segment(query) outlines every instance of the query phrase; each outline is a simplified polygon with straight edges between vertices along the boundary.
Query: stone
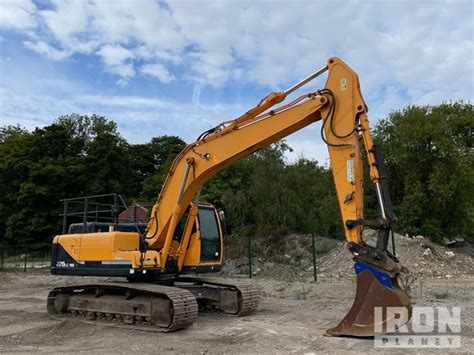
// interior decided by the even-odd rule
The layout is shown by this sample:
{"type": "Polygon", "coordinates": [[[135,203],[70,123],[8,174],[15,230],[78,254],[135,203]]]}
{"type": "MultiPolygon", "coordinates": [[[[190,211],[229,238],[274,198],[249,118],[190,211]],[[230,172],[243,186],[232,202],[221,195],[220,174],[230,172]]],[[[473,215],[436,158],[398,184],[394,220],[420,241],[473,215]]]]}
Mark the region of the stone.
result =
{"type": "Polygon", "coordinates": [[[426,248],[422,255],[423,256],[431,256],[432,254],[432,252],[430,248],[426,248]]]}

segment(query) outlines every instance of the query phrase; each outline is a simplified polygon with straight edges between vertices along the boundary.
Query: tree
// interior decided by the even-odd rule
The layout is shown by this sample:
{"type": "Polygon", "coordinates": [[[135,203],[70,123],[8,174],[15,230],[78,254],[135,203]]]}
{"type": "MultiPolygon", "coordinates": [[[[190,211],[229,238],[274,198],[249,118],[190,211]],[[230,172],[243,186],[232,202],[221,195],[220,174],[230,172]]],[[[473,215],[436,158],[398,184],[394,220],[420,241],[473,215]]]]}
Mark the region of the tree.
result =
{"type": "Polygon", "coordinates": [[[403,110],[392,112],[388,118],[379,122],[375,130],[375,140],[383,146],[390,182],[392,197],[399,220],[397,227],[400,231],[414,235],[421,234],[429,237],[438,242],[442,242],[444,237],[452,237],[460,235],[471,236],[474,225],[474,210],[473,205],[474,191],[472,181],[474,181],[473,147],[474,123],[473,104],[458,102],[456,103],[446,103],[436,106],[409,106],[403,110]]]}
{"type": "Polygon", "coordinates": [[[26,244],[49,241],[52,236],[60,231],[62,206],[59,199],[100,193],[121,192],[128,195],[133,176],[128,155],[128,144],[117,132],[115,123],[99,116],[81,116],[74,114],[69,116],[62,116],[51,125],[37,129],[31,133],[17,127],[4,127],[0,131],[0,232],[4,242],[12,244],[26,244]]]}
{"type": "Polygon", "coordinates": [[[227,223],[230,231],[240,234],[254,233],[259,234],[294,232],[308,233],[312,232],[337,237],[342,237],[341,220],[337,204],[331,171],[318,165],[317,162],[302,158],[292,164],[288,164],[285,159],[286,152],[291,149],[285,142],[281,141],[256,153],[248,158],[233,165],[209,180],[203,188],[202,198],[226,210],[228,218],[227,223]]]}
{"type": "Polygon", "coordinates": [[[105,194],[113,192],[122,194],[128,196],[134,182],[130,159],[129,146],[125,139],[123,139],[117,131],[117,125],[113,122],[102,118],[94,122],[92,129],[93,135],[93,139],[86,143],[86,157],[88,186],[86,190],[86,195],[105,194]]]}
{"type": "Polygon", "coordinates": [[[149,202],[154,202],[159,193],[173,161],[180,152],[186,147],[186,143],[177,136],[168,136],[164,136],[154,137],[149,143],[136,145],[131,146],[132,158],[132,169],[136,172],[136,176],[138,180],[137,190],[135,196],[140,195],[141,198],[149,202]]]}
{"type": "Polygon", "coordinates": [[[79,151],[67,128],[56,123],[42,129],[37,129],[31,133],[24,131],[11,131],[4,136],[0,144],[0,153],[1,161],[0,165],[1,205],[0,211],[1,227],[4,242],[13,243],[30,243],[47,241],[52,234],[58,231],[60,223],[60,198],[65,198],[64,194],[70,193],[76,195],[81,189],[81,177],[85,170],[85,166],[79,156],[79,151]]]}
{"type": "MultiPolygon", "coordinates": [[[[129,198],[138,196],[149,202],[154,202],[163,184],[173,161],[186,144],[179,137],[171,136],[154,137],[149,143],[131,145],[120,135],[114,122],[97,115],[87,116],[73,114],[59,118],[51,125],[30,132],[20,127],[0,127],[0,243],[25,244],[47,241],[61,230],[61,198],[118,192],[129,198]]],[[[443,237],[466,236],[471,238],[474,225],[474,176],[473,135],[474,117],[472,104],[459,102],[432,106],[410,106],[401,111],[393,112],[376,126],[374,137],[384,150],[392,198],[399,221],[395,229],[404,233],[426,235],[438,242],[443,241],[443,237]]],[[[334,237],[342,237],[342,225],[331,171],[314,161],[302,158],[292,164],[285,160],[285,155],[290,147],[282,140],[229,167],[209,180],[202,189],[201,200],[209,201],[226,211],[228,230],[236,234],[266,234],[276,232],[316,233],[334,237]]],[[[370,218],[378,209],[366,168],[366,217],[370,218]]]]}
{"type": "Polygon", "coordinates": [[[17,194],[22,180],[25,180],[28,176],[28,155],[27,146],[31,140],[31,135],[24,129],[20,127],[7,126],[0,128],[0,243],[5,241],[4,237],[6,233],[7,221],[12,211],[17,198],[17,194]]]}

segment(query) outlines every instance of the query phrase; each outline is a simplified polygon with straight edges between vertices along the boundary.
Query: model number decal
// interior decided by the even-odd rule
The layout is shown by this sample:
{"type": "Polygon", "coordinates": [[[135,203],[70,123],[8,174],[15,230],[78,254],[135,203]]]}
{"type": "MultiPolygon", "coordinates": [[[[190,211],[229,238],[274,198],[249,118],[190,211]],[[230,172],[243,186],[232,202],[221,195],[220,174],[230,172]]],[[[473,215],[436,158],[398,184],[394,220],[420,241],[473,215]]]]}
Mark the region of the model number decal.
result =
{"type": "Polygon", "coordinates": [[[56,263],[56,267],[59,268],[71,268],[75,267],[74,263],[67,263],[64,261],[57,261],[56,263]]]}

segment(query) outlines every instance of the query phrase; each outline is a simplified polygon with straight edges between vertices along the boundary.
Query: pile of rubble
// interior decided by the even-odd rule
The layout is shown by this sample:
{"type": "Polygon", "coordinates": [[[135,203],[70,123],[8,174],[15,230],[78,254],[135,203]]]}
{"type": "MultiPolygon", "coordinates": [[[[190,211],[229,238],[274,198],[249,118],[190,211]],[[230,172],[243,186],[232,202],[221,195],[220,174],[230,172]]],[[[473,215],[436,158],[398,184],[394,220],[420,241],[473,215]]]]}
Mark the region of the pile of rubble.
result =
{"type": "MultiPolygon", "coordinates": [[[[396,254],[402,265],[406,267],[415,278],[447,278],[470,276],[474,276],[474,244],[460,239],[445,241],[445,246],[441,246],[422,236],[411,237],[395,234],[396,254]]],[[[290,235],[278,238],[272,237],[255,239],[255,243],[252,272],[256,276],[271,277],[287,279],[304,279],[312,276],[313,272],[312,253],[312,242],[310,237],[305,235],[290,235]]],[[[346,247],[346,242],[322,237],[316,237],[315,242],[317,253],[317,273],[319,278],[344,279],[354,276],[352,256],[346,247]]],[[[238,257],[228,259],[223,271],[228,274],[248,274],[248,256],[242,254],[238,257]]],[[[368,244],[375,245],[374,233],[367,233],[364,237],[368,244]]],[[[389,250],[392,251],[390,242],[389,250]]]]}
{"type": "MultiPolygon", "coordinates": [[[[427,238],[420,236],[411,237],[395,234],[395,246],[396,255],[399,259],[402,265],[406,267],[416,278],[427,278],[432,277],[443,278],[462,277],[468,275],[474,275],[474,257],[472,244],[459,239],[455,241],[446,241],[447,247],[438,245],[427,238]]],[[[318,272],[322,275],[326,274],[337,277],[345,277],[353,274],[351,256],[341,242],[339,247],[322,256],[318,265],[318,272]]],[[[373,236],[371,234],[367,239],[368,244],[373,244],[373,236]]]]}

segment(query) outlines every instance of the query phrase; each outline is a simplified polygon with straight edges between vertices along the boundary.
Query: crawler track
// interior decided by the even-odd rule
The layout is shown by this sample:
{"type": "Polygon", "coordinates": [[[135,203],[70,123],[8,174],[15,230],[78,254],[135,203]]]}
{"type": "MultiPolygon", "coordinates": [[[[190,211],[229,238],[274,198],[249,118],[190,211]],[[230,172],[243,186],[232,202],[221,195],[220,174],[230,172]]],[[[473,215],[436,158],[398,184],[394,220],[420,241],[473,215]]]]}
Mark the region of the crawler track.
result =
{"type": "Polygon", "coordinates": [[[53,319],[76,319],[86,323],[98,324],[107,326],[150,331],[168,332],[187,328],[196,320],[198,312],[198,304],[205,305],[231,315],[240,316],[248,315],[257,309],[260,299],[260,290],[256,285],[246,282],[231,283],[221,279],[209,278],[179,277],[176,281],[176,286],[167,286],[149,283],[129,283],[125,282],[95,283],[58,287],[51,290],[47,300],[47,311],[53,319]]]}
{"type": "MultiPolygon", "coordinates": [[[[225,290],[231,293],[236,293],[236,302],[228,309],[220,309],[226,313],[238,316],[244,316],[253,313],[257,308],[260,302],[261,292],[260,288],[255,284],[247,282],[229,282],[216,278],[181,277],[176,280],[177,282],[194,285],[199,285],[216,288],[220,290],[220,303],[223,305],[222,298],[225,298],[225,290]]],[[[191,286],[189,289],[193,292],[191,286]]]]}
{"type": "Polygon", "coordinates": [[[197,317],[198,307],[195,296],[190,292],[181,288],[151,284],[121,283],[98,283],[59,287],[52,289],[48,295],[47,306],[48,313],[55,319],[77,318],[88,323],[104,324],[108,326],[155,331],[168,332],[186,328],[193,324],[197,317]]]}

